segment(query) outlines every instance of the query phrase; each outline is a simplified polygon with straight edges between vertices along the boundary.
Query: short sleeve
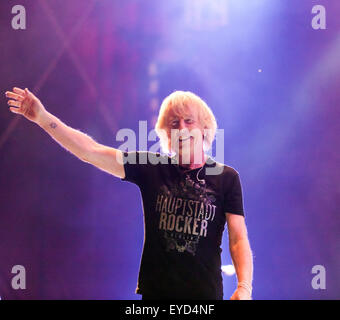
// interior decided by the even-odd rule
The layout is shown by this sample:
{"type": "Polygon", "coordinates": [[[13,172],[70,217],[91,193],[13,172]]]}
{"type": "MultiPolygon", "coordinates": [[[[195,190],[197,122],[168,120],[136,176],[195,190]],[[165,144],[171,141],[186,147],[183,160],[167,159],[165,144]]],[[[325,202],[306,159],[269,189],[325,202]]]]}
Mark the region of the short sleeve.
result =
{"type": "Polygon", "coordinates": [[[125,177],[120,179],[122,180],[120,181],[126,181],[139,185],[142,180],[143,176],[146,176],[142,173],[146,173],[147,170],[146,163],[144,164],[143,158],[146,153],[147,152],[139,151],[132,151],[126,152],[126,150],[123,154],[125,177]]]}
{"type": "Polygon", "coordinates": [[[227,213],[226,212],[244,216],[243,200],[242,189],[240,178],[238,173],[236,171],[236,173],[233,177],[231,183],[229,183],[229,187],[225,190],[224,197],[224,213],[227,213]]]}
{"type": "Polygon", "coordinates": [[[157,164],[167,160],[166,158],[163,159],[160,154],[146,151],[132,151],[126,152],[126,150],[123,154],[125,177],[120,179],[123,181],[127,181],[135,184],[139,186],[152,182],[152,181],[157,173],[157,164]]]}

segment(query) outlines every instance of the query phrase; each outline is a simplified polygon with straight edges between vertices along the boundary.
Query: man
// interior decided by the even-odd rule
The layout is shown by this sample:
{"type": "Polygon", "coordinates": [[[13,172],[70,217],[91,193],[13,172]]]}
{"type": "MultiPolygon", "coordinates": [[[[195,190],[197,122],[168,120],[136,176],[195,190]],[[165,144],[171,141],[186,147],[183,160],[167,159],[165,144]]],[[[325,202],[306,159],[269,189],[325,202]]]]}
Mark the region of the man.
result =
{"type": "Polygon", "coordinates": [[[133,182],[140,188],[143,202],[145,237],[136,293],[142,294],[142,299],[223,299],[223,291],[221,269],[221,241],[226,221],[228,226],[230,253],[236,270],[238,285],[231,299],[251,299],[253,266],[252,255],[247,235],[243,209],[242,191],[238,172],[229,166],[218,163],[206,154],[214,139],[217,126],[213,113],[203,100],[191,92],[176,91],[163,100],[155,130],[160,138],[162,149],[170,155],[141,151],[122,152],[121,150],[101,145],[85,134],[69,127],[47,111],[38,98],[27,89],[14,88],[12,92],[6,92],[11,111],[22,115],[40,126],[56,141],[80,159],[125,181],[133,182]],[[208,174],[208,169],[219,169],[219,174],[208,174]]]}

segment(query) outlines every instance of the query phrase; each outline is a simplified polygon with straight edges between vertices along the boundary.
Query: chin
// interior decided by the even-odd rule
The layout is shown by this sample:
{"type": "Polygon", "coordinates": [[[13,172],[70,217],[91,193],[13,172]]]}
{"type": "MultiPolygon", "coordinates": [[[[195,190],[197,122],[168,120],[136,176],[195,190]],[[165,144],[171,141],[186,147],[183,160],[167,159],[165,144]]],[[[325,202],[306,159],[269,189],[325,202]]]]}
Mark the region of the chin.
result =
{"type": "Polygon", "coordinates": [[[190,150],[181,150],[183,151],[179,151],[179,157],[183,159],[184,161],[185,159],[187,163],[190,163],[191,155],[192,157],[190,150]]]}

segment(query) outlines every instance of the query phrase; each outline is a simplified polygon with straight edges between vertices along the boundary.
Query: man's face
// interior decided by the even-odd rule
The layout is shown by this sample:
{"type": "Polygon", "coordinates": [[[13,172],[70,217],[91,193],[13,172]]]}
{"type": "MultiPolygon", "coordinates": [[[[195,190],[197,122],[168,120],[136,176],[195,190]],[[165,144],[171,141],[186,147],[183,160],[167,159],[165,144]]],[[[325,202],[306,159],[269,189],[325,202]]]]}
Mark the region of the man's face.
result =
{"type": "Polygon", "coordinates": [[[167,131],[169,139],[170,145],[170,149],[178,155],[180,159],[183,164],[196,163],[202,159],[203,147],[203,128],[199,120],[197,112],[194,106],[188,105],[185,114],[181,115],[178,115],[172,110],[169,111],[168,118],[167,131]]]}

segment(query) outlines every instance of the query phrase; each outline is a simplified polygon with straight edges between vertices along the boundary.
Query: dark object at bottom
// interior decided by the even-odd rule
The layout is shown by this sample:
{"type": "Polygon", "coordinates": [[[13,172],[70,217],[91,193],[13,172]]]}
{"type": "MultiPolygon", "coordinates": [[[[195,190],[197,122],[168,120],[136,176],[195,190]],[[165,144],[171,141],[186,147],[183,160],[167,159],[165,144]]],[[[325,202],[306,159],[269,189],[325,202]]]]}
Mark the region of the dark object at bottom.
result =
{"type": "Polygon", "coordinates": [[[209,297],[188,296],[181,296],[175,295],[177,294],[167,296],[155,294],[151,294],[147,293],[146,294],[142,294],[142,299],[140,299],[144,301],[151,300],[220,300],[215,298],[209,297]]]}

